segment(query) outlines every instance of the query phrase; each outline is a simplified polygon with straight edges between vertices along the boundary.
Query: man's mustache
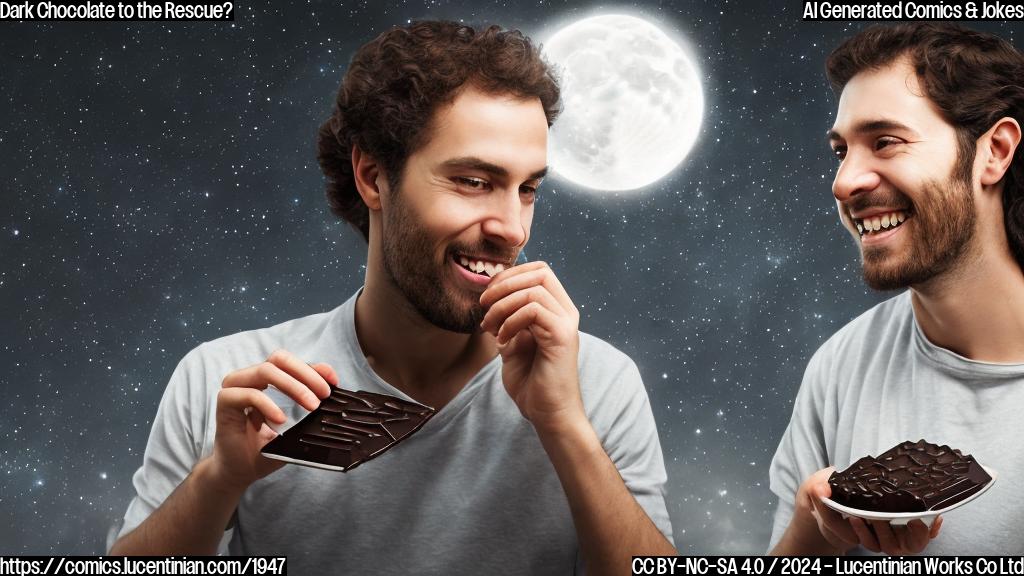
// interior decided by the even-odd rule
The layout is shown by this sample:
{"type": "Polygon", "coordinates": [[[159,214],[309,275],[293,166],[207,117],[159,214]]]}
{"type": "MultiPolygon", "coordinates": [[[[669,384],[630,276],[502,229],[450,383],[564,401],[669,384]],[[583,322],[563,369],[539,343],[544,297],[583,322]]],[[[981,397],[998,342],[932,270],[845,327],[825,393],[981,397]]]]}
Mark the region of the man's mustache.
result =
{"type": "Polygon", "coordinates": [[[848,214],[859,213],[874,208],[889,208],[895,210],[908,210],[914,205],[906,195],[896,190],[890,191],[880,191],[863,194],[858,195],[843,204],[848,214]]]}

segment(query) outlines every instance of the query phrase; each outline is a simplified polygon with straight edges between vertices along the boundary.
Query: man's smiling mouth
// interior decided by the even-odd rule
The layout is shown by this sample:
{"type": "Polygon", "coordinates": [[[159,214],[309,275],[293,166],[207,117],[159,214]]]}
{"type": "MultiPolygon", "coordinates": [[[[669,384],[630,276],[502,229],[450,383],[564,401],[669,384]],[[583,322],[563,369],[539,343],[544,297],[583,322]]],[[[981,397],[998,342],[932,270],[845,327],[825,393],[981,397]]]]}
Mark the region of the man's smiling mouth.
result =
{"type": "Polygon", "coordinates": [[[454,254],[453,258],[457,264],[468,270],[481,276],[492,277],[505,270],[507,266],[503,263],[460,254],[454,254]]]}
{"type": "Polygon", "coordinates": [[[878,214],[863,218],[851,218],[860,233],[861,237],[867,236],[894,229],[902,225],[911,215],[910,211],[902,210],[878,214]]]}

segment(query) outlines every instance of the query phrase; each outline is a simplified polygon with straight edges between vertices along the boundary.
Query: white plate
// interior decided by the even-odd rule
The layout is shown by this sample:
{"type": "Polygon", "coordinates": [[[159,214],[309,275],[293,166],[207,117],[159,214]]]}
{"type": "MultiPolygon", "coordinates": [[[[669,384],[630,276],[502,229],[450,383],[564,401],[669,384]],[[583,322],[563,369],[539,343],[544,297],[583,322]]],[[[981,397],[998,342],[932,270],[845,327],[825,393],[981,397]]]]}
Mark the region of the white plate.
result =
{"type": "Polygon", "coordinates": [[[820,499],[826,506],[838,512],[845,518],[852,516],[868,520],[880,520],[887,521],[893,525],[904,525],[915,519],[921,520],[929,528],[937,516],[964,505],[979,497],[991,488],[997,480],[997,471],[982,464],[983,469],[989,474],[991,480],[977,492],[963,500],[940,510],[931,510],[920,512],[911,512],[893,513],[861,510],[845,506],[827,498],[820,499]]]}

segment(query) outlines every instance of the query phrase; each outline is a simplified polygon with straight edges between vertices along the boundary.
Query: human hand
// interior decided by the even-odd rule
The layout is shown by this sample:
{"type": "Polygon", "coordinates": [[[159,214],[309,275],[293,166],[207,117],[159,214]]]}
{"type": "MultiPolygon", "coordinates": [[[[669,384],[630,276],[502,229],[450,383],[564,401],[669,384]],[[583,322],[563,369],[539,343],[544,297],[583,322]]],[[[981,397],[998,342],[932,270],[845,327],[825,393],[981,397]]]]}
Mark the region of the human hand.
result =
{"type": "Polygon", "coordinates": [[[539,430],[554,428],[586,418],[578,384],[579,312],[549,266],[543,262],[530,262],[503,271],[495,276],[481,295],[480,302],[487,311],[481,324],[485,331],[495,335],[503,362],[502,378],[505,388],[524,416],[539,430]]]}
{"type": "Polygon", "coordinates": [[[809,516],[813,516],[820,536],[840,555],[859,545],[874,552],[881,552],[891,555],[910,555],[922,552],[941,529],[942,517],[937,517],[930,528],[920,520],[914,520],[906,525],[892,525],[886,520],[866,520],[852,516],[844,519],[839,513],[827,507],[820,499],[831,497],[831,488],[827,481],[835,467],[829,467],[812,474],[798,489],[793,522],[803,522],[809,516]]]}
{"type": "Polygon", "coordinates": [[[232,372],[225,377],[217,397],[216,418],[216,433],[211,461],[212,476],[221,488],[243,492],[250,484],[283,466],[284,462],[266,458],[259,451],[277,435],[266,423],[283,424],[287,416],[264,391],[270,384],[310,411],[315,410],[323,398],[330,396],[330,386],[339,384],[337,375],[328,364],[306,364],[286,350],[280,349],[271,354],[265,362],[232,372]]]}

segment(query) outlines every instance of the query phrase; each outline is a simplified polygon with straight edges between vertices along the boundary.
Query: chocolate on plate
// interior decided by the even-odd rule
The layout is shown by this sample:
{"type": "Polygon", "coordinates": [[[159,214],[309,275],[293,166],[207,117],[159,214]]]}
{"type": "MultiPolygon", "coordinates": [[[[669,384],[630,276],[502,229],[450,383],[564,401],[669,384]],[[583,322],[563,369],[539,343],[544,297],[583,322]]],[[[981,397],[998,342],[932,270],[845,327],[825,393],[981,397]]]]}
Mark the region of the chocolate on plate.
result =
{"type": "Polygon", "coordinates": [[[435,413],[435,409],[392,396],[364,391],[350,391],[332,386],[330,396],[322,401],[318,408],[264,446],[261,452],[268,457],[320,468],[347,471],[383,453],[414,433],[435,413]]]}
{"type": "Polygon", "coordinates": [[[931,444],[922,439],[915,443],[907,440],[875,458],[865,456],[841,472],[835,472],[828,478],[832,491],[831,499],[842,505],[862,510],[881,512],[919,512],[943,509],[963,500],[982,489],[992,479],[974,458],[948,446],[931,444]]]}

